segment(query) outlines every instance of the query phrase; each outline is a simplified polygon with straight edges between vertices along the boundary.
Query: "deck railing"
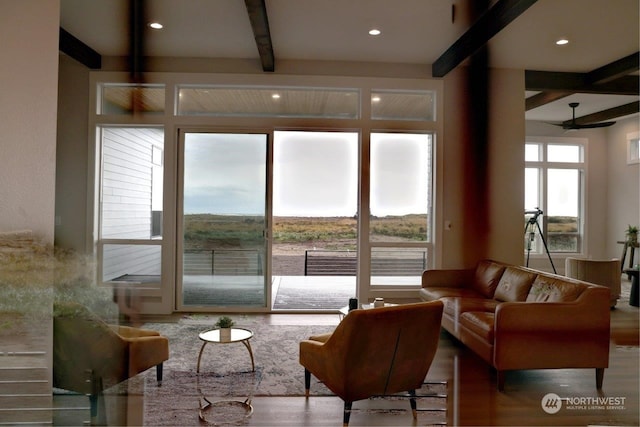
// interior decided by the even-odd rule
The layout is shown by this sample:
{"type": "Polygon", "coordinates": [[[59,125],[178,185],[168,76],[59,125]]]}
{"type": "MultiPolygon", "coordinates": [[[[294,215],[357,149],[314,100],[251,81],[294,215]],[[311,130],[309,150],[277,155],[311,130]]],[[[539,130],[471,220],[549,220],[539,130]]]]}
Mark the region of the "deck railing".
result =
{"type": "MultiPolygon", "coordinates": [[[[376,251],[371,260],[371,274],[375,276],[412,276],[421,275],[427,265],[427,251],[376,251]]],[[[340,276],[357,276],[357,253],[352,251],[305,250],[305,276],[323,275],[340,276]]]]}

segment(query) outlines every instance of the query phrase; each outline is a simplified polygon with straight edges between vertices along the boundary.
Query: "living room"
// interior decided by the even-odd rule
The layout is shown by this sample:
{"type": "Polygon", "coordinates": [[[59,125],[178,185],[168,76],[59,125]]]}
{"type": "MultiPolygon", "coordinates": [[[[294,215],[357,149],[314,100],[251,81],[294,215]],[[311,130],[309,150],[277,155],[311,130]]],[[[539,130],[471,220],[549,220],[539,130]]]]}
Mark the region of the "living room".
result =
{"type": "MultiPolygon", "coordinates": [[[[363,96],[363,117],[369,100],[365,96],[375,89],[390,91],[433,91],[436,95],[436,120],[426,123],[387,120],[376,122],[361,118],[348,122],[346,128],[364,129],[362,139],[368,139],[370,132],[382,129],[403,132],[432,133],[436,137],[432,252],[432,268],[458,268],[474,265],[478,259],[487,257],[523,266],[523,210],[525,195],[525,143],[552,138],[568,138],[562,129],[544,123],[567,119],[566,115],[555,119],[528,120],[524,100],[527,95],[524,67],[496,67],[491,73],[487,166],[472,167],[473,131],[468,126],[470,110],[465,67],[456,68],[441,79],[431,77],[426,59],[422,64],[365,60],[296,60],[278,56],[277,69],[274,73],[263,73],[260,60],[216,59],[151,60],[146,64],[154,74],[147,83],[168,83],[167,98],[175,96],[174,88],[181,84],[280,87],[358,88],[363,96]],[[484,181],[472,178],[485,169],[484,181]]],[[[122,59],[104,54],[102,70],[93,71],[66,55],[58,55],[58,31],[62,21],[50,18],[69,4],[40,6],[28,1],[19,7],[7,1],[1,7],[17,14],[26,28],[9,27],[11,43],[4,54],[15,59],[1,75],[10,84],[3,104],[5,133],[2,180],[4,193],[1,220],[1,231],[28,230],[48,242],[83,253],[93,251],[97,241],[95,223],[96,165],[94,140],[97,126],[164,126],[169,142],[177,144],[179,129],[186,127],[233,128],[290,129],[337,128],[336,122],[325,119],[213,118],[174,118],[173,107],[167,109],[168,119],[146,114],[105,118],[95,114],[97,83],[128,83],[130,76],[122,59]],[[24,40],[29,40],[30,49],[24,49],[24,40]]],[[[638,164],[629,158],[629,149],[639,128],[637,114],[616,119],[616,124],[607,128],[572,131],[569,138],[586,140],[585,224],[581,240],[583,257],[598,259],[620,258],[626,227],[638,223],[638,164]]],[[[145,314],[179,316],[192,311],[176,309],[176,265],[163,267],[163,286],[145,299],[145,314]]],[[[410,301],[418,288],[390,290],[372,285],[365,262],[356,293],[363,302],[378,297],[410,301]]],[[[337,323],[337,316],[303,315],[270,315],[266,304],[255,316],[269,316],[267,322],[337,323]]],[[[176,227],[178,209],[173,205],[174,214],[167,214],[166,250],[177,251],[176,227]]],[[[615,17],[637,16],[637,2],[620,2],[608,7],[619,13],[615,17]]],[[[637,33],[631,50],[614,55],[582,70],[594,69],[638,50],[637,33]]],[[[542,250],[533,257],[531,266],[549,271],[549,261],[542,250]]],[[[366,254],[375,247],[364,232],[358,239],[359,250],[366,254]]],[[[459,4],[454,25],[462,35],[464,27],[463,5],[459,4]]],[[[237,307],[207,307],[208,314],[237,313],[237,307]]],[[[178,151],[163,160],[168,167],[177,168],[178,151]]],[[[554,253],[554,261],[562,275],[565,255],[554,253]]],[[[619,391],[634,402],[638,396],[624,386],[619,391]]],[[[634,366],[626,360],[611,359],[612,366],[634,366]]],[[[177,189],[169,187],[165,199],[176,199],[177,189]]],[[[539,14],[540,1],[526,13],[539,14]]],[[[447,20],[451,22],[452,4],[446,4],[447,20]]],[[[251,422],[261,422],[257,405],[251,422]]],[[[461,417],[458,421],[481,423],[479,419],[461,417]]],[[[612,320],[628,308],[612,311],[612,320]]],[[[177,252],[163,255],[175,261],[177,252]]],[[[455,41],[454,37],[441,46],[441,50],[455,41]]],[[[484,423],[500,422],[495,418],[486,418],[484,423]]],[[[494,411],[506,404],[501,398],[494,411]]],[[[600,24],[593,27],[606,33],[600,24]]],[[[377,422],[372,417],[364,423],[377,422]]],[[[513,418],[502,423],[516,423],[513,418]]],[[[556,419],[547,422],[565,423],[556,419]]],[[[525,374],[523,382],[530,385],[525,374]]]]}

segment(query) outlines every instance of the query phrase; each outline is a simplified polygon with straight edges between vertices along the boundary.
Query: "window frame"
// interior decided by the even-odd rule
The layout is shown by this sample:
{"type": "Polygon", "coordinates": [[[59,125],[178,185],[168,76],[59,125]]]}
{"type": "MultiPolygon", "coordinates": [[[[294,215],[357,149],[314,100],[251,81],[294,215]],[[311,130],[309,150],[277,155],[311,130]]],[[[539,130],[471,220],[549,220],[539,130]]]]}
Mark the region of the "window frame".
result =
{"type": "MultiPolygon", "coordinates": [[[[525,152],[528,145],[536,145],[538,149],[538,160],[527,160],[525,155],[525,170],[534,169],[538,171],[538,189],[537,206],[525,206],[525,212],[538,207],[543,213],[538,221],[540,229],[549,249],[550,256],[567,256],[586,253],[585,243],[586,245],[585,232],[588,218],[586,195],[586,187],[588,180],[588,140],[584,138],[550,137],[527,137],[525,144],[525,152]],[[578,174],[578,225],[576,250],[563,251],[552,248],[549,242],[549,217],[547,213],[549,206],[548,194],[549,182],[548,174],[550,170],[577,170],[578,174]],[[562,162],[548,160],[548,148],[554,146],[575,146],[580,147],[579,160],[562,162]]],[[[544,247],[539,236],[536,236],[535,250],[531,251],[531,256],[546,256],[544,247]]],[[[525,204],[527,196],[526,179],[525,181],[525,204]]],[[[527,249],[525,244],[525,254],[527,249]]]]}

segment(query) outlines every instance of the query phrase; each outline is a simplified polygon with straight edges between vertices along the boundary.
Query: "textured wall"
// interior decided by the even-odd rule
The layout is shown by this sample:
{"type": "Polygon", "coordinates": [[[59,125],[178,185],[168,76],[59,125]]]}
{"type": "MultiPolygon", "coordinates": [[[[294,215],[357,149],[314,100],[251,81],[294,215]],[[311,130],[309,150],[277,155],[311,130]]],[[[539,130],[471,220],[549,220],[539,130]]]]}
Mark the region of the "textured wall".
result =
{"type": "Polygon", "coordinates": [[[0,98],[0,231],[30,229],[37,236],[53,243],[54,225],[56,133],[58,61],[58,42],[60,3],[56,0],[0,0],[0,55],[3,59],[0,63],[0,80],[2,84],[2,94],[0,98]]]}

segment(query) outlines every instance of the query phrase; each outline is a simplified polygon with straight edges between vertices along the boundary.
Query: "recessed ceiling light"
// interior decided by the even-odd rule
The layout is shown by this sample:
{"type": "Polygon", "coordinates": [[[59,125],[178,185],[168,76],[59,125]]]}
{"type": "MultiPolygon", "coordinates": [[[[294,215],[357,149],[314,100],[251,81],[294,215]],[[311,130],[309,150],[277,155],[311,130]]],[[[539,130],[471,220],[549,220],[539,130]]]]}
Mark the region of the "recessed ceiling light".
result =
{"type": "Polygon", "coordinates": [[[569,40],[565,38],[559,38],[555,43],[560,46],[561,45],[565,45],[569,43],[569,40]]]}
{"type": "Polygon", "coordinates": [[[382,99],[378,96],[373,96],[371,99],[372,102],[378,102],[382,99]]]}
{"type": "Polygon", "coordinates": [[[381,33],[382,32],[378,29],[374,29],[376,28],[369,30],[369,35],[376,36],[380,35],[381,33]]]}
{"type": "Polygon", "coordinates": [[[161,23],[157,22],[152,22],[148,24],[149,27],[153,29],[157,29],[158,30],[163,28],[163,25],[161,23]]]}
{"type": "Polygon", "coordinates": [[[272,98],[274,99],[278,99],[280,98],[280,94],[274,93],[276,94],[272,94],[272,98]]]}

